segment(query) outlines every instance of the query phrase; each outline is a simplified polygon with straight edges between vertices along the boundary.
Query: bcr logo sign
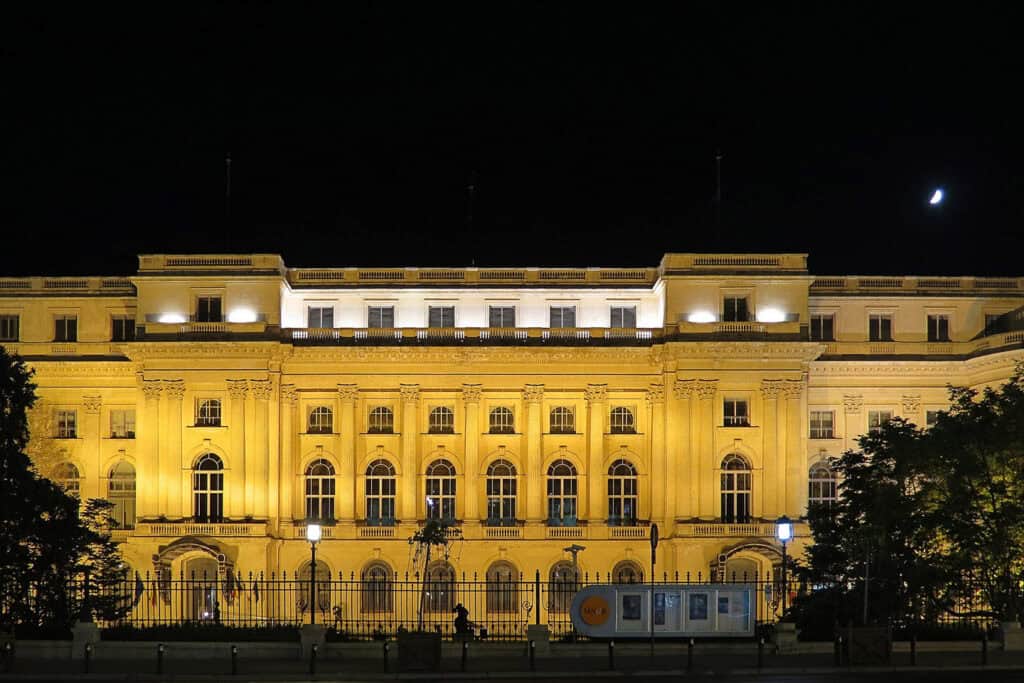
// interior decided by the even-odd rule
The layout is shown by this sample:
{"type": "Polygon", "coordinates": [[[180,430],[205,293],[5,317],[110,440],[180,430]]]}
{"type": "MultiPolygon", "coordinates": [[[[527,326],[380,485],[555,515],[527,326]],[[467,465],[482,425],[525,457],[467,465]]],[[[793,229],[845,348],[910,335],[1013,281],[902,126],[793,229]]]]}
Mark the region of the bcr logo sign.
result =
{"type": "Polygon", "coordinates": [[[608,603],[603,597],[597,596],[592,596],[585,599],[580,606],[580,611],[582,619],[586,624],[595,626],[600,625],[606,622],[610,615],[610,611],[608,603]]]}

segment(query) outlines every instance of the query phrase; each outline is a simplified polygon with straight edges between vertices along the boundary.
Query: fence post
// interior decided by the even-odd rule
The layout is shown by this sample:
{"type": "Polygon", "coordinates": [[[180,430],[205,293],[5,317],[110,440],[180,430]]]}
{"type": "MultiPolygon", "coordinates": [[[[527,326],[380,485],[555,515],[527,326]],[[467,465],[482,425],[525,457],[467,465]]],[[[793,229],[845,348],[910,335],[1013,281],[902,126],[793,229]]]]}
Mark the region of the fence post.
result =
{"type": "Polygon", "coordinates": [[[758,639],[757,664],[757,668],[760,670],[763,666],[764,642],[764,638],[763,636],[758,639]]]}
{"type": "Polygon", "coordinates": [[[529,640],[529,662],[531,671],[535,671],[535,649],[536,644],[534,640],[529,640]]]}
{"type": "Polygon", "coordinates": [[[917,640],[916,633],[911,635],[910,650],[910,662],[912,666],[916,666],[917,660],[917,640]]]}
{"type": "Polygon", "coordinates": [[[13,671],[14,659],[14,644],[9,640],[4,643],[3,652],[4,672],[9,673],[13,671]]]}
{"type": "Polygon", "coordinates": [[[316,663],[318,651],[318,645],[314,642],[311,647],[310,666],[310,675],[315,675],[316,671],[316,663]]]}
{"type": "Polygon", "coordinates": [[[609,640],[608,652],[609,664],[608,666],[609,670],[615,670],[615,665],[614,654],[615,644],[614,640],[609,640]]]}
{"type": "Polygon", "coordinates": [[[687,645],[687,671],[691,671],[693,666],[693,658],[694,646],[695,642],[693,638],[690,638],[687,645]]]}
{"type": "Polygon", "coordinates": [[[982,665],[988,665],[988,635],[986,629],[982,634],[982,665]]]}
{"type": "Polygon", "coordinates": [[[389,644],[386,640],[383,644],[383,666],[385,674],[388,670],[389,645],[389,644]]]}
{"type": "Polygon", "coordinates": [[[165,647],[163,643],[159,643],[157,649],[157,674],[162,676],[163,672],[163,663],[165,647]]]}
{"type": "Polygon", "coordinates": [[[540,573],[538,568],[535,574],[535,602],[534,600],[535,608],[535,624],[539,625],[541,622],[541,592],[540,573]]]}
{"type": "Polygon", "coordinates": [[[841,666],[842,660],[842,635],[835,637],[834,644],[834,665],[837,667],[841,666]]]}
{"type": "Polygon", "coordinates": [[[90,669],[92,650],[92,643],[86,643],[84,649],[84,673],[90,673],[90,669]]]}
{"type": "Polygon", "coordinates": [[[462,644],[461,653],[461,671],[464,672],[466,671],[468,652],[468,641],[464,640],[462,644]]]}
{"type": "Polygon", "coordinates": [[[232,645],[230,650],[231,654],[231,671],[232,675],[237,675],[238,671],[237,666],[238,650],[237,645],[232,645]]]}

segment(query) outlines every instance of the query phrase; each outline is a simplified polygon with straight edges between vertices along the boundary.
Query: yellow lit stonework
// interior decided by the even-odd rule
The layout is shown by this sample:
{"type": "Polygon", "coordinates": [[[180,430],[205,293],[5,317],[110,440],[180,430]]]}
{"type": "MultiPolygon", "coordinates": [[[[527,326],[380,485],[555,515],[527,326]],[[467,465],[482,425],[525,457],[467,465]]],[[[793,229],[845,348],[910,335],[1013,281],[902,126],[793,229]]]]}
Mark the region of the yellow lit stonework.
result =
{"type": "MultiPolygon", "coordinates": [[[[565,547],[578,543],[580,570],[604,575],[629,562],[648,572],[650,521],[661,527],[657,573],[770,572],[779,561],[773,521],[805,516],[813,466],[850,448],[873,421],[896,415],[924,425],[927,413],[947,406],[947,384],[982,387],[1004,381],[1024,355],[1024,278],[815,277],[808,273],[804,254],[668,254],[652,268],[287,268],[278,255],[143,255],[134,277],[0,278],[0,343],[24,356],[35,371],[41,403],[34,416],[33,453],[43,470],[74,464],[82,498],[113,496],[110,471],[124,461],[136,470],[134,509],[125,513],[134,528],[118,532],[126,559],[138,571],[187,571],[199,559],[241,572],[296,572],[310,556],[303,525],[309,505],[334,507],[317,554],[332,571],[359,574],[374,561],[400,573],[413,570],[408,539],[431,511],[452,503],[440,493],[429,497],[428,471],[440,459],[454,465],[454,516],[463,532],[449,560],[457,572],[481,577],[499,560],[530,576],[572,559],[565,547]],[[387,469],[394,472],[393,511],[369,520],[387,469]],[[553,485],[570,511],[558,526],[549,523],[553,485]],[[123,317],[134,339],[114,340],[123,317]],[[201,488],[213,520],[199,520],[201,488]],[[57,331],[68,315],[76,320],[74,335],[57,331]],[[557,472],[575,471],[575,491],[557,472]],[[219,461],[215,476],[196,467],[219,461]],[[330,474],[311,482],[312,465],[330,474]]],[[[794,556],[808,541],[806,523],[795,523],[794,556]]]]}

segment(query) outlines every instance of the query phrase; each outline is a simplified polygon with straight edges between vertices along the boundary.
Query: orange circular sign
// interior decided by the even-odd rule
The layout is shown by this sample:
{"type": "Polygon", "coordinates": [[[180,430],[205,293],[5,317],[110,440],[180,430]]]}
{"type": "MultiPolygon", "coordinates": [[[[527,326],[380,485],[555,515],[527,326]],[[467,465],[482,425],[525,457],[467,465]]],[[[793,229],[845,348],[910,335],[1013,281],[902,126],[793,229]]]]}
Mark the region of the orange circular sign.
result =
{"type": "Polygon", "coordinates": [[[585,599],[582,603],[580,609],[581,617],[584,622],[589,625],[595,626],[603,624],[607,621],[610,615],[610,611],[608,603],[603,597],[597,596],[592,596],[585,599]]]}

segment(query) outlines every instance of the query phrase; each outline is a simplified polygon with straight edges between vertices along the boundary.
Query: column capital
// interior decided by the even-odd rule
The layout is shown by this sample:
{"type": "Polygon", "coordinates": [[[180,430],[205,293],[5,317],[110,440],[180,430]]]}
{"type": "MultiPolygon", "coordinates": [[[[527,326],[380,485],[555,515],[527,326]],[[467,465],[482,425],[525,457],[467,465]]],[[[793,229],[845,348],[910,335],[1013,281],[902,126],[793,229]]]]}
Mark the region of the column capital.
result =
{"type": "Polygon", "coordinates": [[[142,386],[142,387],[146,400],[159,400],[163,388],[162,383],[158,380],[144,380],[142,386]]]}
{"type": "Polygon", "coordinates": [[[696,380],[690,379],[682,380],[676,379],[673,385],[673,390],[674,396],[678,399],[689,399],[695,390],[696,380]]]}
{"type": "Polygon", "coordinates": [[[588,384],[584,394],[585,399],[588,403],[603,402],[607,400],[607,384],[588,384]]]}
{"type": "Polygon", "coordinates": [[[782,389],[782,380],[762,380],[760,390],[764,399],[773,400],[777,399],[782,389]]]}
{"type": "Polygon", "coordinates": [[[699,380],[696,384],[696,391],[700,400],[708,400],[713,399],[717,390],[717,386],[718,380],[699,380]]]}
{"type": "Polygon", "coordinates": [[[902,407],[904,414],[915,414],[919,412],[921,405],[921,395],[904,394],[902,397],[902,407]]]}
{"type": "Polygon", "coordinates": [[[528,384],[524,386],[523,395],[523,399],[529,403],[538,403],[542,401],[544,392],[545,384],[528,384]]]}
{"type": "Polygon", "coordinates": [[[256,399],[265,401],[270,399],[272,397],[273,387],[270,380],[250,380],[249,383],[250,389],[256,399]]]}
{"type": "Polygon", "coordinates": [[[86,413],[94,414],[100,411],[102,404],[102,400],[101,396],[83,396],[83,403],[86,413]]]}
{"type": "Polygon", "coordinates": [[[227,387],[229,395],[232,399],[244,399],[248,392],[248,384],[246,380],[227,380],[227,387]]]}
{"type": "Polygon", "coordinates": [[[863,405],[863,396],[859,394],[844,394],[843,401],[845,412],[851,414],[858,414],[861,412],[863,405]]]}
{"type": "Polygon", "coordinates": [[[164,380],[164,389],[166,392],[169,399],[173,400],[182,401],[185,390],[185,385],[184,380],[164,380]]]}
{"type": "Polygon", "coordinates": [[[298,399],[298,392],[295,384],[282,384],[280,390],[282,401],[291,406],[297,405],[298,399]]]}
{"type": "Polygon", "coordinates": [[[358,397],[358,385],[354,384],[337,384],[338,397],[341,402],[354,402],[358,397]]]}
{"type": "Polygon", "coordinates": [[[804,389],[804,384],[802,380],[786,380],[782,385],[784,394],[788,400],[792,400],[799,399],[803,393],[804,389]]]}
{"type": "Polygon", "coordinates": [[[664,403],[665,397],[665,388],[663,384],[657,383],[651,383],[648,388],[645,395],[646,401],[652,405],[664,403]]]}
{"type": "Polygon", "coordinates": [[[462,384],[462,398],[465,403],[479,403],[482,392],[482,388],[480,384],[462,384]]]}
{"type": "Polygon", "coordinates": [[[410,403],[418,403],[420,392],[418,384],[400,384],[400,395],[403,402],[410,403]]]}

